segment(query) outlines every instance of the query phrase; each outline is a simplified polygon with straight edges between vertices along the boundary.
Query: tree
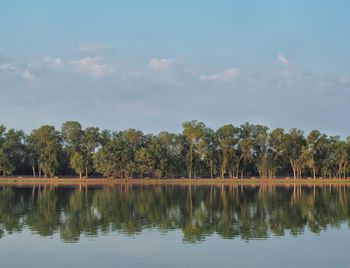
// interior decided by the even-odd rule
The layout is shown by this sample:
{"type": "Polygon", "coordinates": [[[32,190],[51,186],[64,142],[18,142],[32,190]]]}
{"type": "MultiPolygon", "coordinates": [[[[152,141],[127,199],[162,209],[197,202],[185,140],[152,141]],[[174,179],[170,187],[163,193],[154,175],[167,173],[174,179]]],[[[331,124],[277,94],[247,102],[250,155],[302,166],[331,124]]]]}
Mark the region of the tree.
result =
{"type": "Polygon", "coordinates": [[[335,161],[337,166],[337,170],[336,174],[335,174],[337,178],[345,178],[348,169],[349,163],[349,156],[348,154],[349,150],[347,142],[343,141],[339,139],[339,140],[336,141],[335,148],[335,161]]]}
{"type": "Polygon", "coordinates": [[[241,178],[243,178],[245,169],[247,169],[248,165],[253,161],[253,148],[254,142],[252,134],[254,127],[255,126],[248,123],[244,123],[246,124],[241,125],[240,134],[240,138],[238,144],[239,155],[238,166],[237,170],[241,165],[241,178]]]}
{"type": "Polygon", "coordinates": [[[33,177],[36,177],[37,173],[37,168],[39,161],[39,150],[38,150],[35,138],[33,135],[29,135],[25,137],[25,148],[27,160],[32,170],[33,177]]]}
{"type": "Polygon", "coordinates": [[[195,148],[198,144],[201,137],[203,133],[203,130],[205,127],[204,123],[196,121],[197,120],[191,120],[193,121],[188,121],[183,123],[182,125],[183,129],[183,134],[189,144],[188,159],[188,165],[187,163],[188,169],[188,178],[192,178],[193,173],[194,169],[193,167],[194,157],[194,150],[195,148]]]}
{"type": "Polygon", "coordinates": [[[142,148],[136,152],[136,160],[138,164],[138,169],[140,172],[142,178],[143,178],[145,174],[149,174],[149,175],[155,172],[155,164],[154,159],[153,161],[154,155],[146,148],[142,148]]]}
{"type": "Polygon", "coordinates": [[[114,132],[109,138],[107,134],[104,136],[103,145],[93,156],[93,162],[96,172],[102,174],[107,177],[116,177],[118,176],[122,178],[128,176],[126,169],[127,164],[130,160],[125,139],[123,132],[114,132]]]}
{"type": "Polygon", "coordinates": [[[253,135],[253,141],[254,141],[253,145],[254,153],[253,158],[260,177],[263,178],[267,178],[269,175],[269,171],[270,167],[269,162],[269,141],[268,128],[265,126],[260,125],[256,125],[254,128],[253,135]]]}
{"type": "Polygon", "coordinates": [[[100,141],[100,137],[99,128],[91,127],[87,127],[83,132],[82,138],[81,147],[82,154],[84,158],[84,163],[85,177],[87,178],[89,173],[91,170],[93,166],[93,154],[98,146],[100,141]]]}
{"type": "Polygon", "coordinates": [[[81,178],[82,174],[80,168],[81,163],[85,168],[85,160],[82,149],[82,143],[83,133],[82,127],[80,123],[76,121],[67,121],[62,124],[61,130],[61,134],[64,147],[64,151],[68,164],[81,178]]]}
{"type": "Polygon", "coordinates": [[[212,179],[214,176],[217,172],[217,168],[219,155],[218,154],[219,143],[217,135],[212,129],[208,128],[204,128],[202,137],[198,145],[198,152],[201,159],[205,161],[206,166],[209,168],[210,176],[212,179]]]}
{"type": "Polygon", "coordinates": [[[69,153],[77,152],[81,151],[81,145],[82,141],[83,133],[82,127],[80,123],[76,121],[66,121],[66,122],[62,124],[61,130],[61,134],[64,144],[68,149],[69,153]]]}
{"type": "MultiPolygon", "coordinates": [[[[236,146],[237,146],[239,139],[239,129],[235,128],[234,126],[230,124],[231,125],[225,125],[221,127],[216,131],[216,135],[218,139],[220,154],[220,170],[221,178],[224,178],[226,173],[227,173],[230,163],[233,159],[235,149],[236,150],[237,150],[236,146]]],[[[234,176],[234,169],[232,175],[234,176]]]]}
{"type": "Polygon", "coordinates": [[[328,137],[317,130],[313,130],[305,137],[303,131],[293,128],[286,134],[282,128],[277,128],[271,131],[265,126],[246,123],[237,128],[230,124],[220,127],[215,131],[206,127],[204,123],[195,120],[182,123],[183,133],[171,133],[164,131],[156,135],[150,134],[144,135],[141,130],[131,129],[115,132],[104,130],[100,132],[98,128],[90,127],[83,129],[78,121],[67,121],[62,126],[61,132],[56,131],[55,127],[46,125],[34,130],[27,137],[24,132],[11,129],[7,130],[4,126],[0,124],[0,175],[25,174],[32,172],[34,177],[43,175],[52,177],[56,174],[77,174],[81,177],[97,173],[105,176],[125,178],[146,176],[160,178],[188,177],[192,178],[221,176],[221,178],[230,177],[258,176],[262,178],[274,178],[278,176],[289,176],[293,171],[293,178],[299,178],[305,176],[315,176],[343,178],[348,176],[350,171],[350,137],[346,141],[338,136],[328,137]]]}
{"type": "Polygon", "coordinates": [[[325,147],[327,137],[325,135],[321,135],[321,133],[317,130],[312,130],[307,137],[306,142],[307,140],[307,144],[302,153],[304,157],[304,161],[307,167],[312,170],[312,174],[313,178],[316,178],[316,174],[321,168],[324,156],[324,145],[325,147]]]}
{"type": "Polygon", "coordinates": [[[52,178],[57,171],[60,163],[59,159],[60,153],[62,149],[61,144],[61,138],[59,134],[53,126],[44,125],[38,129],[33,130],[29,139],[32,145],[33,154],[38,154],[37,164],[40,177],[43,170],[45,176],[49,175],[52,178]]]}
{"type": "Polygon", "coordinates": [[[160,164],[160,168],[166,177],[182,176],[186,162],[187,145],[184,136],[180,134],[175,134],[164,131],[159,133],[156,140],[158,145],[156,146],[157,150],[157,156],[158,160],[160,164]]]}
{"type": "Polygon", "coordinates": [[[123,136],[125,141],[125,146],[126,146],[124,150],[126,163],[125,168],[125,169],[127,176],[132,178],[137,168],[136,158],[136,154],[139,149],[144,145],[144,136],[142,132],[138,130],[134,129],[128,129],[123,132],[123,136]]]}
{"type": "Polygon", "coordinates": [[[82,175],[84,171],[85,165],[84,157],[80,152],[76,151],[74,152],[73,152],[70,158],[70,164],[71,166],[79,176],[81,178],[84,176],[82,175]]]}
{"type": "Polygon", "coordinates": [[[293,176],[295,180],[299,176],[301,176],[301,163],[300,158],[303,148],[306,144],[305,137],[304,139],[303,133],[304,132],[299,129],[294,128],[290,130],[290,132],[285,135],[285,144],[284,142],[285,150],[285,155],[288,159],[292,168],[293,172],[293,176]]]}
{"type": "Polygon", "coordinates": [[[119,159],[116,155],[116,154],[113,149],[113,145],[110,143],[111,144],[107,144],[95,154],[93,156],[93,161],[95,170],[99,173],[106,177],[116,176],[119,169],[117,162],[119,159]]]}
{"type": "Polygon", "coordinates": [[[270,171],[269,170],[270,177],[275,177],[278,170],[282,168],[284,160],[285,148],[285,135],[284,130],[280,128],[275,128],[269,135],[269,151],[268,156],[269,162],[268,166],[270,171]]]}
{"type": "Polygon", "coordinates": [[[13,129],[9,129],[6,133],[6,128],[1,125],[0,128],[0,171],[3,176],[12,175],[15,170],[19,167],[24,160],[24,144],[23,146],[25,136],[23,131],[17,131],[13,129]]]}

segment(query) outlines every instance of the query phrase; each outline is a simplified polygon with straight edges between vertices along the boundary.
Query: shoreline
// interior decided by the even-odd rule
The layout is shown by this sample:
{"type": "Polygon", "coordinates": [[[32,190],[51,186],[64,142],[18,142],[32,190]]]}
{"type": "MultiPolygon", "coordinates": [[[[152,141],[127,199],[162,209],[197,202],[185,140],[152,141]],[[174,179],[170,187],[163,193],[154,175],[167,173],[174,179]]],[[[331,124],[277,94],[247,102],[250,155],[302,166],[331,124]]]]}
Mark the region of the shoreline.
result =
{"type": "Polygon", "coordinates": [[[186,186],[190,185],[199,186],[220,186],[224,185],[227,186],[231,185],[242,186],[292,186],[296,185],[317,186],[327,186],[334,185],[338,186],[343,185],[350,186],[350,178],[340,179],[336,178],[332,179],[326,178],[325,179],[319,178],[314,179],[312,178],[299,178],[301,179],[286,178],[266,179],[252,178],[236,179],[238,178],[216,179],[205,178],[195,179],[182,178],[166,179],[125,179],[103,178],[96,178],[94,177],[85,179],[81,179],[77,177],[49,178],[21,177],[14,178],[14,177],[0,178],[0,185],[24,186],[41,185],[64,186],[102,186],[125,185],[169,185],[186,186]]]}

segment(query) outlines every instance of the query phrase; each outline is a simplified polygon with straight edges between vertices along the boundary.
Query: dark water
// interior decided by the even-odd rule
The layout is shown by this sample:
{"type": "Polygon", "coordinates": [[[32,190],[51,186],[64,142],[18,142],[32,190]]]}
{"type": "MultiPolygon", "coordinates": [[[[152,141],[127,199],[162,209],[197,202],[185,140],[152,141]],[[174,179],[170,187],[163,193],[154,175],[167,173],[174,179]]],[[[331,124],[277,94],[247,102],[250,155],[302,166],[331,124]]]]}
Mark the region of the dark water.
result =
{"type": "Polygon", "coordinates": [[[230,186],[222,187],[118,186],[111,188],[48,188],[26,188],[4,187],[0,189],[0,249],[1,267],[178,267],[350,267],[350,187],[253,187],[230,186]]]}

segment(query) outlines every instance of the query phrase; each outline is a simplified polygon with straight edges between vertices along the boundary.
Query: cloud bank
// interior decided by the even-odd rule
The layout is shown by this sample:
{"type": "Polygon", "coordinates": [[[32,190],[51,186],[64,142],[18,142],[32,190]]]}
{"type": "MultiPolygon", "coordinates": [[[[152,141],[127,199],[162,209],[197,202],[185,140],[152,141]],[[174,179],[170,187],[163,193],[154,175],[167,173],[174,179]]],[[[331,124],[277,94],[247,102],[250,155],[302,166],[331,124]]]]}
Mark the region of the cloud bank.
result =
{"type": "Polygon", "coordinates": [[[112,68],[108,66],[105,64],[101,63],[102,59],[98,57],[88,57],[77,60],[70,61],[74,69],[80,72],[84,72],[89,74],[94,77],[101,77],[109,74],[112,73],[112,68]]]}
{"type": "Polygon", "coordinates": [[[156,72],[160,72],[169,70],[169,69],[176,61],[175,59],[167,58],[152,58],[149,63],[150,68],[154,71],[156,72]]]}
{"type": "Polygon", "coordinates": [[[212,81],[227,82],[231,82],[235,80],[239,74],[239,69],[235,68],[228,68],[230,69],[223,70],[210,75],[204,75],[200,76],[200,80],[204,82],[207,81],[212,81]]]}
{"type": "Polygon", "coordinates": [[[0,111],[2,123],[9,127],[22,128],[28,131],[43,124],[53,124],[59,127],[61,123],[67,120],[77,120],[86,126],[93,125],[114,130],[132,127],[139,128],[147,132],[155,132],[166,129],[170,131],[181,131],[181,123],[186,120],[197,119],[203,121],[213,128],[227,123],[240,124],[246,121],[284,128],[299,127],[307,131],[314,128],[330,134],[340,134],[345,136],[350,134],[350,126],[344,125],[348,118],[348,101],[350,97],[350,75],[316,74],[294,66],[282,55],[280,63],[269,69],[252,71],[237,67],[219,68],[211,72],[204,71],[198,66],[171,58],[156,57],[144,62],[126,63],[118,59],[106,58],[94,54],[76,59],[63,56],[49,56],[30,62],[0,61],[0,80],[1,88],[0,111]],[[169,77],[172,79],[160,79],[159,77],[169,77]]]}

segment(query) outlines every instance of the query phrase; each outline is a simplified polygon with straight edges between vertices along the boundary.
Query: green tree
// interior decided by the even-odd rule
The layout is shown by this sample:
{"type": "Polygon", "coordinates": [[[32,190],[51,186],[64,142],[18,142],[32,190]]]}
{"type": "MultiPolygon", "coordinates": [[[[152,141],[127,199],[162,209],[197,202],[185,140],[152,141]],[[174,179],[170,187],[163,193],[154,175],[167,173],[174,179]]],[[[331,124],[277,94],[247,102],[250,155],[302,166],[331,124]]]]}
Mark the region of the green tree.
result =
{"type": "Polygon", "coordinates": [[[82,178],[82,173],[80,167],[81,163],[85,168],[85,160],[82,149],[82,143],[83,133],[82,127],[80,123],[76,121],[67,121],[62,124],[61,131],[65,155],[68,160],[70,167],[82,178]]]}
{"type": "Polygon", "coordinates": [[[79,176],[81,178],[84,176],[82,175],[84,171],[85,165],[84,157],[80,152],[76,151],[74,152],[73,152],[70,158],[70,164],[71,166],[79,176]]]}
{"type": "Polygon", "coordinates": [[[300,158],[303,149],[306,144],[306,142],[303,133],[304,132],[299,129],[294,128],[290,130],[290,132],[285,135],[285,155],[288,159],[290,163],[291,167],[293,171],[293,176],[295,180],[299,176],[301,176],[301,163],[300,158]]]}
{"type": "Polygon", "coordinates": [[[76,121],[66,121],[66,122],[62,124],[61,131],[61,133],[64,144],[67,148],[70,153],[77,152],[81,151],[81,145],[82,141],[83,133],[82,127],[80,123],[76,121]]]}
{"type": "Polygon", "coordinates": [[[62,150],[61,143],[61,138],[58,131],[52,126],[45,125],[41,127],[32,131],[30,139],[33,144],[33,149],[38,155],[38,161],[37,165],[38,165],[39,176],[41,176],[41,172],[43,172],[45,176],[53,177],[57,171],[59,166],[60,161],[59,160],[60,154],[62,150]]]}
{"type": "Polygon", "coordinates": [[[209,168],[210,176],[212,179],[214,176],[217,172],[218,161],[219,155],[218,153],[219,143],[217,135],[213,130],[209,128],[205,128],[201,139],[198,145],[198,152],[201,159],[205,161],[206,166],[209,168]]]}
{"type": "MultiPolygon", "coordinates": [[[[231,125],[225,125],[221,127],[216,131],[216,135],[218,139],[220,154],[220,170],[221,178],[224,178],[230,166],[230,162],[232,161],[235,154],[236,149],[239,139],[239,129],[230,124],[231,125]]],[[[234,169],[232,175],[234,176],[234,169]]]]}
{"type": "Polygon", "coordinates": [[[126,177],[133,177],[134,173],[137,169],[136,156],[137,151],[144,146],[144,136],[142,132],[138,130],[134,129],[128,129],[123,132],[123,136],[125,141],[124,158],[125,162],[126,162],[125,167],[125,171],[126,177]]]}
{"type": "Polygon", "coordinates": [[[146,148],[142,148],[136,152],[136,160],[138,163],[138,169],[140,173],[142,178],[143,178],[145,174],[152,175],[150,174],[154,174],[155,170],[155,168],[154,155],[146,148]]]}
{"type": "Polygon", "coordinates": [[[127,177],[126,172],[126,166],[129,161],[128,151],[125,139],[123,132],[116,132],[109,136],[107,135],[104,136],[103,145],[93,156],[93,161],[96,172],[100,173],[107,177],[127,177]]]}
{"type": "Polygon", "coordinates": [[[307,137],[306,142],[307,140],[307,144],[302,153],[304,157],[303,161],[304,161],[306,165],[312,172],[313,179],[314,178],[316,178],[317,173],[321,168],[324,156],[324,145],[325,147],[327,137],[326,136],[321,134],[318,130],[312,130],[307,137]]]}
{"type": "Polygon", "coordinates": [[[254,153],[253,158],[260,177],[265,178],[269,177],[269,171],[270,167],[269,162],[269,139],[268,128],[265,126],[260,125],[256,125],[254,128],[253,137],[254,145],[253,143],[254,153]]]}
{"type": "Polygon", "coordinates": [[[6,129],[4,126],[0,126],[0,171],[3,176],[10,175],[15,171],[24,160],[24,139],[25,135],[24,135],[23,131],[17,131],[13,129],[9,129],[6,133],[6,129]]]}
{"type": "Polygon", "coordinates": [[[269,163],[269,171],[270,177],[275,177],[278,170],[282,169],[282,168],[284,164],[285,144],[285,135],[284,130],[280,128],[277,128],[270,132],[269,137],[269,151],[268,155],[269,163]]]}
{"type": "Polygon", "coordinates": [[[240,138],[238,143],[239,157],[238,164],[238,168],[240,165],[241,169],[240,171],[241,173],[241,178],[243,178],[244,174],[245,171],[248,167],[253,161],[253,152],[254,140],[252,135],[253,133],[254,127],[255,126],[248,123],[244,123],[246,124],[241,125],[240,134],[240,138]]]}
{"type": "Polygon", "coordinates": [[[188,177],[191,178],[194,172],[193,164],[194,162],[194,157],[195,153],[194,150],[199,143],[201,137],[203,133],[203,130],[205,127],[204,123],[196,121],[197,120],[191,120],[193,121],[188,121],[183,123],[182,125],[183,129],[183,134],[189,144],[188,159],[187,163],[188,171],[188,177]]]}
{"type": "Polygon", "coordinates": [[[87,178],[89,173],[92,169],[93,165],[93,154],[94,154],[97,147],[99,146],[100,142],[100,137],[99,128],[93,127],[87,127],[83,132],[82,138],[81,147],[82,154],[84,158],[84,163],[85,177],[87,178]]]}

